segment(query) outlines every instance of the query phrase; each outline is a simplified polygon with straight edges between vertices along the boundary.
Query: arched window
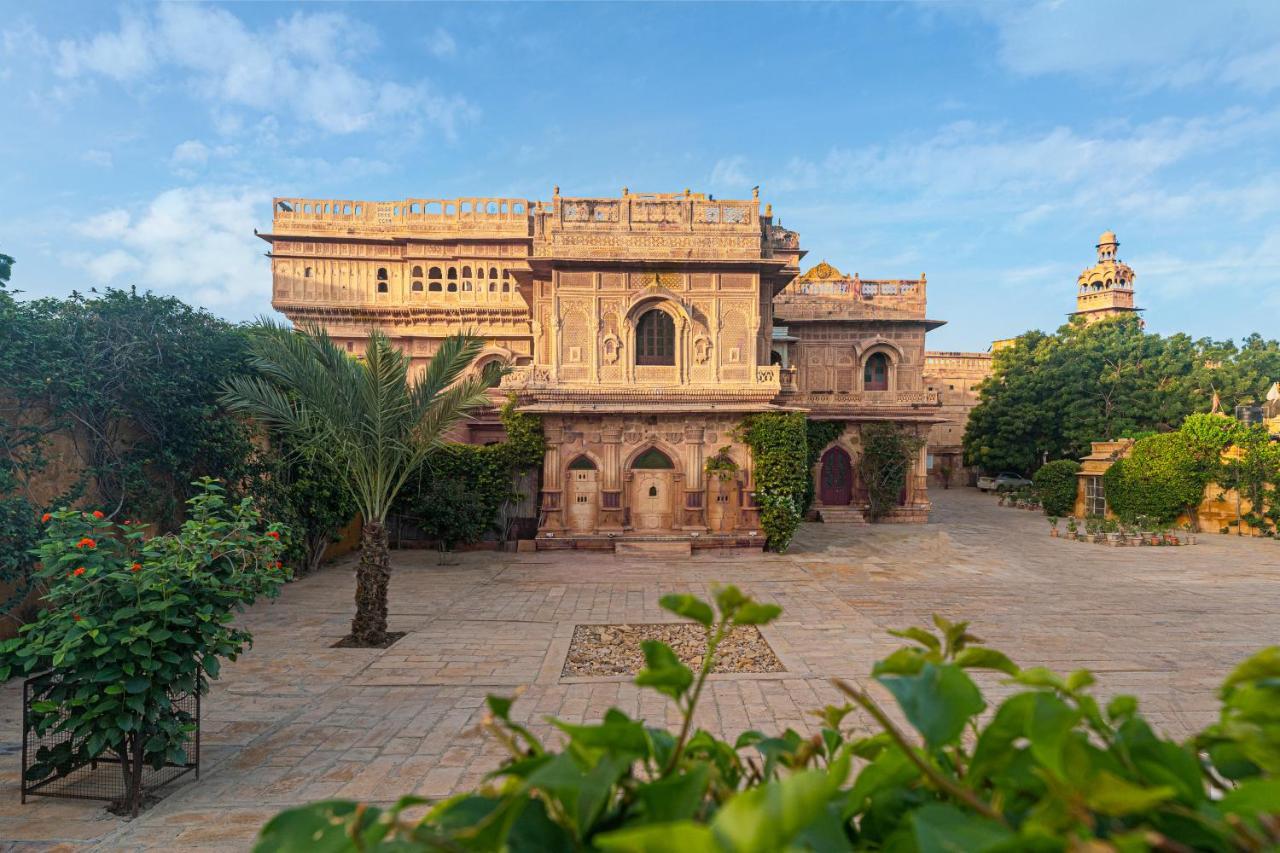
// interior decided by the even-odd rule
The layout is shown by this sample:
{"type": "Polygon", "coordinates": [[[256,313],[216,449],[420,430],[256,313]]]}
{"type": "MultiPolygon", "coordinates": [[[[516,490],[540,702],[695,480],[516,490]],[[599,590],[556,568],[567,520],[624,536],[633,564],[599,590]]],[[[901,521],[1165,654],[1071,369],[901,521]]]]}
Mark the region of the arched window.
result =
{"type": "Polygon", "coordinates": [[[304,278],[308,278],[312,277],[312,268],[308,265],[304,270],[304,278]]]}
{"type": "Polygon", "coordinates": [[[489,267],[489,278],[494,279],[498,278],[498,272],[496,267],[489,267]]]}
{"type": "Polygon", "coordinates": [[[428,278],[437,280],[441,279],[442,276],[440,268],[434,266],[429,269],[428,278]]]}
{"type": "Polygon", "coordinates": [[[376,277],[378,281],[382,281],[384,282],[388,280],[388,274],[386,268],[381,267],[377,269],[376,277]]]}
{"type": "Polygon", "coordinates": [[[423,283],[420,281],[414,281],[412,284],[412,290],[415,292],[423,292],[423,283]]]}
{"type": "Polygon", "coordinates": [[[458,278],[457,269],[452,267],[448,268],[447,278],[450,280],[455,280],[458,278]]]}
{"type": "Polygon", "coordinates": [[[875,391],[883,391],[888,390],[888,382],[889,364],[888,357],[883,353],[874,353],[866,359],[864,367],[864,390],[875,391]]]}
{"type": "Polygon", "coordinates": [[[428,289],[432,292],[439,292],[442,290],[441,283],[438,281],[430,281],[428,289]]]}
{"type": "Polygon", "coordinates": [[[568,464],[568,470],[597,470],[596,464],[588,457],[584,455],[580,455],[568,464]]]}
{"type": "Polygon", "coordinates": [[[667,455],[655,447],[651,447],[636,457],[631,466],[633,469],[650,470],[669,470],[674,468],[672,461],[667,455]]]}
{"type": "Polygon", "coordinates": [[[383,294],[388,293],[388,283],[384,281],[379,281],[377,285],[377,292],[383,294]]]}
{"type": "Polygon", "coordinates": [[[775,350],[771,350],[770,355],[770,364],[780,366],[782,365],[782,354],[775,350]]]}
{"type": "Polygon", "coordinates": [[[497,292],[497,282],[490,281],[488,286],[489,292],[497,292]]]}
{"type": "Polygon", "coordinates": [[[506,293],[510,291],[510,283],[505,281],[504,281],[502,285],[502,292],[506,293]]]}
{"type": "Polygon", "coordinates": [[[457,292],[457,284],[455,281],[451,281],[448,283],[447,290],[449,292],[457,292]]]}
{"type": "Polygon", "coordinates": [[[463,278],[470,278],[472,274],[470,266],[463,266],[461,273],[463,278]]]}
{"type": "Polygon", "coordinates": [[[462,291],[472,291],[472,285],[471,281],[467,280],[462,282],[462,291]]]}
{"type": "Polygon", "coordinates": [[[637,345],[635,362],[639,365],[675,365],[675,330],[673,318],[661,309],[651,309],[640,317],[636,330],[637,345]]]}
{"type": "Polygon", "coordinates": [[[414,266],[412,269],[412,277],[417,278],[421,278],[423,273],[422,272],[422,266],[414,266]]]}

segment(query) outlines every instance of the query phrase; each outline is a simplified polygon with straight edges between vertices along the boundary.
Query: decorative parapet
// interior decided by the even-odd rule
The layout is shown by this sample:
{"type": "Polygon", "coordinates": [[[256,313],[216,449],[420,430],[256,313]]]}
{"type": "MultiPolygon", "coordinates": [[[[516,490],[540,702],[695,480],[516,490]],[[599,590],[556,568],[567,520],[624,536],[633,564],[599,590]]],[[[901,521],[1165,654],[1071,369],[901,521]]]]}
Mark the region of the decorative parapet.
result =
{"type": "MultiPolygon", "coordinates": [[[[515,366],[503,377],[500,387],[503,391],[519,392],[555,392],[573,395],[590,394],[602,395],[624,393],[633,396],[660,396],[668,394],[702,397],[709,395],[732,397],[745,395],[749,397],[770,397],[780,392],[782,368],[776,365],[757,366],[753,372],[754,382],[736,383],[694,383],[675,385],[624,385],[626,392],[621,392],[609,384],[595,383],[567,383],[557,380],[552,367],[536,365],[515,366]]],[[[790,381],[794,384],[794,371],[791,371],[790,381]]]]}
{"type": "Polygon", "coordinates": [[[940,402],[940,392],[927,390],[863,391],[803,392],[789,398],[788,402],[795,405],[827,409],[833,407],[853,407],[858,408],[939,406],[940,402]]]}
{"type": "Polygon", "coordinates": [[[534,257],[560,257],[753,260],[771,256],[771,247],[767,244],[758,199],[717,201],[700,194],[637,194],[625,192],[620,198],[562,197],[557,192],[549,205],[539,203],[534,214],[534,257]]]}
{"type": "Polygon", "coordinates": [[[530,202],[524,199],[477,197],[450,199],[409,199],[385,202],[304,198],[274,198],[273,233],[289,235],[420,236],[437,237],[457,234],[528,238],[530,234],[530,202]]]}

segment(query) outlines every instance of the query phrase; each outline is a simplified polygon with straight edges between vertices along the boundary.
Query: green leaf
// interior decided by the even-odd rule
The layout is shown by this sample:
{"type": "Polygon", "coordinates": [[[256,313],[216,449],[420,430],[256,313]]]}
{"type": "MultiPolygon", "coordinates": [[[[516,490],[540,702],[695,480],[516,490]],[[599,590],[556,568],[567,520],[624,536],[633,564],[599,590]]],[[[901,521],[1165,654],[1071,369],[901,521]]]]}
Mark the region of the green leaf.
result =
{"type": "Polygon", "coordinates": [[[1280,779],[1251,779],[1243,782],[1236,788],[1225,795],[1217,805],[1225,813],[1248,817],[1280,814],[1280,779]]]}
{"type": "Polygon", "coordinates": [[[927,653],[916,647],[904,647],[896,650],[884,659],[875,663],[872,672],[873,677],[885,674],[898,675],[914,675],[920,672],[927,660],[935,660],[940,662],[940,657],[932,653],[927,653]]]}
{"type": "Polygon", "coordinates": [[[922,628],[912,626],[906,629],[894,630],[889,630],[888,634],[902,638],[914,640],[919,643],[936,652],[940,652],[942,647],[941,641],[932,633],[922,628]]]}
{"type": "Polygon", "coordinates": [[[1117,695],[1110,700],[1106,707],[1107,717],[1113,722],[1131,717],[1138,711],[1138,700],[1132,695],[1117,695]]]}
{"type": "Polygon", "coordinates": [[[141,677],[137,677],[128,680],[125,684],[125,689],[128,693],[133,694],[143,693],[149,689],[151,685],[150,679],[141,677]]]}
{"type": "Polygon", "coordinates": [[[692,819],[701,810],[706,793],[711,769],[709,764],[701,763],[695,765],[686,773],[665,778],[635,787],[635,797],[643,809],[642,823],[664,823],[692,819]]]}
{"type": "Polygon", "coordinates": [[[639,686],[649,686],[673,698],[679,699],[692,684],[694,677],[692,671],[683,664],[668,645],[659,641],[645,640],[642,645],[647,666],[637,674],[633,682],[639,686]]]}
{"type": "Polygon", "coordinates": [[[976,853],[998,849],[1014,840],[1015,834],[1006,827],[989,819],[965,812],[949,804],[929,803],[911,813],[910,819],[918,853],[976,853]]]}
{"type": "Polygon", "coordinates": [[[983,710],[986,705],[979,690],[961,668],[950,664],[936,664],[931,662],[925,664],[918,674],[910,676],[884,676],[876,679],[893,694],[907,719],[922,735],[931,750],[955,740],[959,736],[968,720],[983,710]]]}
{"type": "Polygon", "coordinates": [[[1063,775],[1063,752],[1066,742],[1080,719],[1079,713],[1053,694],[1037,692],[1028,718],[1026,735],[1030,742],[1030,750],[1040,764],[1054,771],[1059,776],[1063,775]]]}
{"type": "Polygon", "coordinates": [[[1016,677],[1020,670],[1007,656],[996,650],[983,647],[969,647],[962,650],[956,657],[954,663],[961,668],[976,668],[997,670],[1016,677]]]}
{"type": "Polygon", "coordinates": [[[733,617],[733,625],[764,625],[773,621],[782,613],[782,608],[775,604],[762,604],[754,602],[747,602],[737,609],[733,617]]]}
{"type": "Polygon", "coordinates": [[[724,847],[737,853],[771,853],[785,849],[801,831],[824,816],[827,804],[838,788],[824,772],[813,770],[796,773],[782,780],[748,789],[729,800],[716,815],[711,825],[716,837],[724,847]]]}
{"type": "Polygon", "coordinates": [[[736,585],[730,584],[714,590],[715,601],[723,617],[730,618],[742,606],[750,600],[736,585]]]}
{"type": "Polygon", "coordinates": [[[381,810],[375,807],[363,807],[348,801],[325,801],[287,810],[275,816],[263,828],[254,849],[256,853],[351,853],[358,849],[352,842],[352,836],[360,836],[372,829],[376,831],[381,810]]]}
{"type": "Polygon", "coordinates": [[[699,623],[710,628],[714,621],[714,613],[708,604],[692,595],[686,594],[669,594],[662,597],[659,602],[661,607],[675,614],[699,623]]]}
{"type": "Polygon", "coordinates": [[[592,841],[600,850],[621,853],[669,853],[674,850],[683,853],[727,853],[726,849],[718,844],[715,835],[709,827],[687,821],[629,828],[596,835],[592,841]]]}
{"type": "Polygon", "coordinates": [[[1085,792],[1085,799],[1090,808],[1107,815],[1122,816],[1144,812],[1176,796],[1177,792],[1173,786],[1161,786],[1148,788],[1137,785],[1102,769],[1091,781],[1089,787],[1085,792]]]}
{"type": "Polygon", "coordinates": [[[1224,682],[1223,689],[1225,690],[1241,683],[1266,679],[1280,678],[1280,646],[1271,646],[1261,650],[1236,666],[1224,682]]]}

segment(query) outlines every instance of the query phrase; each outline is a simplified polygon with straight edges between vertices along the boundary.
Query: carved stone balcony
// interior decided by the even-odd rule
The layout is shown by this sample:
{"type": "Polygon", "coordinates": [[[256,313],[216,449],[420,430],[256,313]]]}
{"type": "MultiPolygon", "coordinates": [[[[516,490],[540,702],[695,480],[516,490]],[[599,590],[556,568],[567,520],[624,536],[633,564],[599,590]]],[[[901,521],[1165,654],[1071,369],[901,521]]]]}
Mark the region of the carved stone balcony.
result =
{"type": "Polygon", "coordinates": [[[409,199],[386,202],[301,198],[274,198],[273,232],[284,235],[353,235],[414,236],[439,237],[454,234],[523,238],[530,237],[530,201],[523,199],[478,197],[453,199],[409,199]]]}

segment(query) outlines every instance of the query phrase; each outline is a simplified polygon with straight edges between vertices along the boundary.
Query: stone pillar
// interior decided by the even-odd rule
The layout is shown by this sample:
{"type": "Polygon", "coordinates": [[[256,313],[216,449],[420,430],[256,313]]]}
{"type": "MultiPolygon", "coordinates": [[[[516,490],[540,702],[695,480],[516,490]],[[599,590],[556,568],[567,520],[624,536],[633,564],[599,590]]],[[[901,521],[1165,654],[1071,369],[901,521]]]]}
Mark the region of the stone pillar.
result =
{"type": "Polygon", "coordinates": [[[543,518],[539,532],[557,534],[564,532],[564,490],[562,476],[561,447],[564,434],[563,424],[559,418],[549,418],[544,421],[544,433],[546,444],[543,472],[542,505],[543,518]]]}
{"type": "Polygon", "coordinates": [[[686,423],[684,432],[686,464],[685,493],[683,497],[685,530],[707,532],[706,502],[707,498],[704,471],[704,446],[705,428],[695,423],[686,423]]]}
{"type": "Polygon", "coordinates": [[[600,473],[600,499],[601,503],[597,529],[603,533],[617,533],[623,530],[623,506],[622,437],[622,423],[620,417],[606,420],[600,431],[600,437],[602,448],[602,469],[600,473]]]}

